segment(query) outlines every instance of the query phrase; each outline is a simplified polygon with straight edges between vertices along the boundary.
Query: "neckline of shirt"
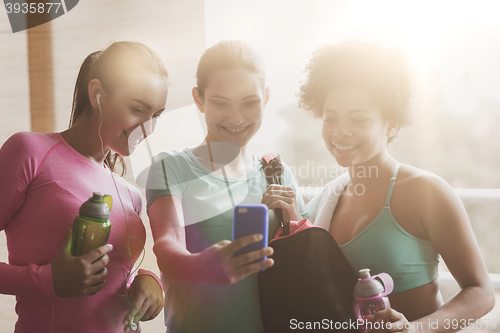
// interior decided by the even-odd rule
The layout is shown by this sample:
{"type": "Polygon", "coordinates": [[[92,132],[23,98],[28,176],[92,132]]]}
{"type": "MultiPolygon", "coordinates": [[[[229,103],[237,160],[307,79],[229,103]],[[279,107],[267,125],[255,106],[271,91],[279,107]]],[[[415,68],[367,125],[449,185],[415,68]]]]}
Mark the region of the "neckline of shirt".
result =
{"type": "Polygon", "coordinates": [[[192,152],[190,148],[185,148],[183,151],[189,156],[192,161],[197,166],[204,171],[206,171],[208,175],[221,180],[233,182],[237,182],[243,180],[247,180],[257,172],[260,168],[260,163],[256,157],[252,155],[253,162],[253,166],[252,170],[244,176],[233,178],[226,178],[206,168],[198,159],[192,152]]]}
{"type": "Polygon", "coordinates": [[[73,154],[74,155],[79,156],[77,157],[81,160],[86,162],[83,162],[90,165],[95,169],[107,172],[109,172],[109,169],[105,163],[103,161],[103,167],[100,167],[96,164],[91,161],[80,153],[69,144],[58,131],[55,133],[59,139],[73,154]]]}

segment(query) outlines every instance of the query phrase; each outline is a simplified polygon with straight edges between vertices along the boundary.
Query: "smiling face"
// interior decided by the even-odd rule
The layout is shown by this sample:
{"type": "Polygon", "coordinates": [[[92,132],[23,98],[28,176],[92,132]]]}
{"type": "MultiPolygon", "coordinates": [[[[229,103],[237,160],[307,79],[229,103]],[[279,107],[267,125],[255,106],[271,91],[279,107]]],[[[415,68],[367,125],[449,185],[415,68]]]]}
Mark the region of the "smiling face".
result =
{"type": "Polygon", "coordinates": [[[230,142],[236,144],[240,147],[244,147],[256,133],[261,126],[263,115],[263,111],[269,97],[269,89],[264,91],[260,77],[256,74],[244,69],[216,71],[210,75],[207,86],[201,97],[196,87],[193,90],[193,97],[201,112],[205,114],[205,119],[207,126],[208,132],[206,140],[210,142],[230,142]]]}
{"type": "Polygon", "coordinates": [[[340,166],[347,167],[351,166],[362,165],[379,157],[386,152],[387,143],[389,136],[395,135],[395,128],[391,127],[388,122],[384,119],[381,110],[373,101],[370,95],[366,90],[355,88],[335,88],[328,93],[325,100],[323,112],[323,119],[322,136],[326,146],[330,152],[335,158],[340,166]]]}
{"type": "MultiPolygon", "coordinates": [[[[123,156],[129,156],[141,141],[154,130],[154,125],[157,117],[164,111],[168,92],[168,84],[165,77],[145,71],[132,73],[117,87],[110,93],[103,92],[100,98],[103,116],[103,122],[100,131],[103,140],[104,148],[109,148],[123,156]]],[[[96,116],[97,122],[100,123],[100,116],[96,116]]]]}

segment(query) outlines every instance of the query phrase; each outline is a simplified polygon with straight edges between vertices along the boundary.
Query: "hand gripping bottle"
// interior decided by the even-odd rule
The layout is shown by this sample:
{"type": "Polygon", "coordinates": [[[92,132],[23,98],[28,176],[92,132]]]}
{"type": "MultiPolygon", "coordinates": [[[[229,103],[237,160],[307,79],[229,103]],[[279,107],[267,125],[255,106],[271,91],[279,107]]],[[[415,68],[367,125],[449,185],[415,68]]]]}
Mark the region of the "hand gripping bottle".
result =
{"type": "Polygon", "coordinates": [[[390,307],[390,303],[387,295],[391,293],[394,286],[393,281],[390,275],[386,273],[381,273],[370,277],[370,269],[362,269],[359,271],[360,277],[354,289],[354,295],[355,299],[354,304],[354,312],[359,324],[361,324],[361,331],[376,327],[366,327],[366,323],[371,321],[369,317],[377,312],[390,307]],[[383,282],[384,286],[375,279],[378,278],[383,282]]]}
{"type": "Polygon", "coordinates": [[[93,197],[89,198],[89,200],[83,203],[79,210],[79,215],[75,218],[73,226],[71,253],[74,256],[81,256],[86,254],[101,246],[106,245],[110,234],[111,224],[108,219],[110,215],[110,211],[112,204],[112,200],[111,196],[103,194],[99,192],[93,192],[93,197]]]}

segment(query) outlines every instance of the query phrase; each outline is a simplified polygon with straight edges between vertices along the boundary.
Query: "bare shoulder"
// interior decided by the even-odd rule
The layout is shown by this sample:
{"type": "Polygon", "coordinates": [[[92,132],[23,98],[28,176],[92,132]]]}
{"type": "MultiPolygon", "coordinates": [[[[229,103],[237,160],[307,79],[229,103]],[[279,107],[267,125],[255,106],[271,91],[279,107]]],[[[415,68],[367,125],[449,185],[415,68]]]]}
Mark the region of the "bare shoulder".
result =
{"type": "Polygon", "coordinates": [[[398,173],[397,182],[404,190],[416,198],[426,198],[430,197],[434,198],[456,196],[456,194],[452,187],[443,179],[437,175],[431,172],[405,164],[402,164],[398,173]]]}
{"type": "Polygon", "coordinates": [[[427,221],[438,218],[442,219],[453,216],[464,216],[465,210],[461,201],[457,194],[449,184],[443,179],[434,173],[408,165],[402,164],[400,170],[397,182],[400,186],[400,191],[406,199],[417,210],[421,220],[425,225],[427,221]]]}

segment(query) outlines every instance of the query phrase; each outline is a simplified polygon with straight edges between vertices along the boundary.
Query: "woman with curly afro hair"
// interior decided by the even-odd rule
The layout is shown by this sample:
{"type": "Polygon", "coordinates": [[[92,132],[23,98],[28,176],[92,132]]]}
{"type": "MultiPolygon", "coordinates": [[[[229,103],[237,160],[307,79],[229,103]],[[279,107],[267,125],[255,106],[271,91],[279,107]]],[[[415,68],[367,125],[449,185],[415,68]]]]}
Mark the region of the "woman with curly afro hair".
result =
{"type": "Polygon", "coordinates": [[[299,105],[322,120],[322,137],[327,148],[340,166],[349,168],[347,172],[330,182],[318,196],[314,197],[308,205],[308,211],[314,224],[328,229],[354,270],[369,268],[372,275],[385,272],[391,275],[394,281],[394,292],[389,296],[392,308],[380,311],[374,315],[373,321],[384,318],[392,323],[391,331],[457,331],[468,326],[452,325],[453,321],[470,323],[480,318],[492,309],[495,303],[493,288],[465,209],[457,194],[443,179],[432,173],[399,162],[389,155],[387,147],[401,129],[411,124],[411,110],[414,87],[410,67],[404,55],[396,49],[386,48],[375,42],[344,41],[340,43],[322,47],[314,53],[306,69],[307,78],[300,88],[299,105]],[[462,289],[444,305],[439,289],[438,266],[441,257],[462,289]],[[410,325],[413,320],[420,323],[410,325]]]}

